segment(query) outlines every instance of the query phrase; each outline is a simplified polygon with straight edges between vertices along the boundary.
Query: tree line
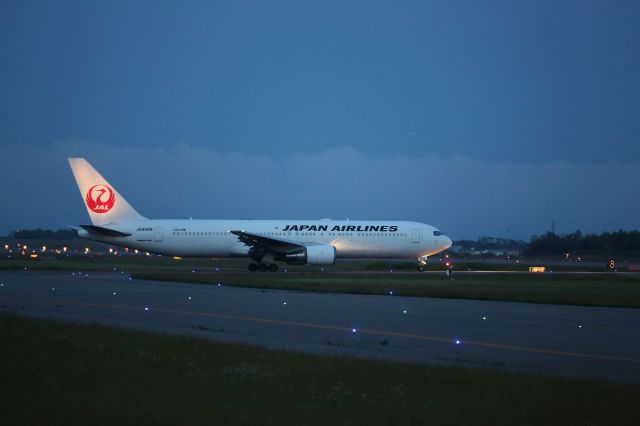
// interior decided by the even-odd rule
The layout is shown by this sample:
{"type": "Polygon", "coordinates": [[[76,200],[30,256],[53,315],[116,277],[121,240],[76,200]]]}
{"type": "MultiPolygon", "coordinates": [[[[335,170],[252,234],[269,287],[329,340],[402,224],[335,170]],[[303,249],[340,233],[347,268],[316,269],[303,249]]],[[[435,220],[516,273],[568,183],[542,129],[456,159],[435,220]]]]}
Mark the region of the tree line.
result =
{"type": "Polygon", "coordinates": [[[584,235],[578,230],[572,233],[559,235],[553,232],[547,232],[546,234],[532,237],[525,250],[525,253],[534,255],[543,254],[569,253],[582,252],[633,253],[640,253],[640,231],[636,230],[630,231],[625,231],[621,230],[613,232],[604,232],[600,234],[590,234],[584,235]]]}
{"type": "Polygon", "coordinates": [[[60,240],[66,240],[73,239],[77,238],[77,232],[74,230],[56,230],[42,229],[38,228],[38,229],[23,230],[19,230],[15,231],[9,233],[8,238],[23,239],[37,239],[60,240]]]}
{"type": "Polygon", "coordinates": [[[457,240],[453,244],[467,251],[474,250],[482,251],[487,250],[519,250],[525,255],[540,255],[570,253],[599,253],[622,254],[635,253],[640,254],[640,231],[636,230],[630,231],[621,230],[612,232],[604,232],[600,234],[583,234],[578,230],[572,233],[558,234],[550,231],[545,234],[533,236],[529,242],[504,238],[499,238],[484,236],[480,237],[476,240],[457,240]]]}

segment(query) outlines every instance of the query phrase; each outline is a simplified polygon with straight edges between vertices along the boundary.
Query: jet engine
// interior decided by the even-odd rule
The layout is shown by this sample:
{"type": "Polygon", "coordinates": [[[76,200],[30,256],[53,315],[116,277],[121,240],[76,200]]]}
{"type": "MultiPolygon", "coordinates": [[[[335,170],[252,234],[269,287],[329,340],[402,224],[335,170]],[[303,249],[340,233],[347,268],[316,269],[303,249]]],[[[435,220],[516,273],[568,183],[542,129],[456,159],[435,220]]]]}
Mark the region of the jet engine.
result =
{"type": "Polygon", "coordinates": [[[283,260],[290,264],[299,264],[322,265],[331,265],[335,264],[336,254],[336,249],[331,245],[310,245],[312,246],[307,246],[300,250],[295,252],[286,254],[283,260]]]}

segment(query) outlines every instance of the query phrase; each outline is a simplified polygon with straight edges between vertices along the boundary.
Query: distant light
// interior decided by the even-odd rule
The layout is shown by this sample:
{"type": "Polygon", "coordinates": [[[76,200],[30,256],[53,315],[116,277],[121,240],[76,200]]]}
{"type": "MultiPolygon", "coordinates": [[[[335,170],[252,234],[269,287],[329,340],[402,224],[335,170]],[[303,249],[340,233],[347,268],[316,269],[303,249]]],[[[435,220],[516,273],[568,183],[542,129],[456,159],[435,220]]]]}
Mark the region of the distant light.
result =
{"type": "Polygon", "coordinates": [[[578,328],[582,328],[582,325],[578,325],[578,328]]]}
{"type": "Polygon", "coordinates": [[[113,295],[116,295],[116,292],[114,290],[113,295]]]}
{"type": "Polygon", "coordinates": [[[44,252],[46,251],[46,246],[42,246],[41,251],[44,252]]]}
{"type": "Polygon", "coordinates": [[[149,307],[145,307],[144,309],[145,311],[149,311],[149,307]]]}
{"type": "Polygon", "coordinates": [[[393,295],[393,291],[389,291],[389,295],[393,295]]]}
{"type": "Polygon", "coordinates": [[[189,295],[188,300],[191,300],[191,296],[190,297],[189,295]]]}
{"type": "Polygon", "coordinates": [[[482,320],[486,320],[486,316],[484,316],[483,315],[482,320]]]}
{"type": "Polygon", "coordinates": [[[461,341],[460,339],[456,339],[455,341],[455,345],[459,346],[460,344],[461,346],[461,341]]]}
{"type": "Polygon", "coordinates": [[[110,248],[108,249],[109,253],[113,253],[113,248],[110,248]]]}
{"type": "Polygon", "coordinates": [[[283,301],[283,305],[287,305],[287,304],[286,300],[284,303],[283,301]]]}
{"type": "Polygon", "coordinates": [[[54,291],[55,291],[55,287],[52,287],[51,290],[54,291]]]}
{"type": "Polygon", "coordinates": [[[393,269],[390,269],[390,273],[393,273],[393,269]]]}
{"type": "Polygon", "coordinates": [[[402,314],[407,314],[407,310],[406,309],[402,311],[404,313],[402,314]]]}
{"type": "Polygon", "coordinates": [[[63,252],[65,252],[66,253],[68,249],[65,245],[63,248],[63,252]]]}
{"type": "Polygon", "coordinates": [[[217,286],[220,287],[223,285],[221,283],[217,283],[217,286]]]}
{"type": "Polygon", "coordinates": [[[357,331],[357,329],[356,328],[352,328],[352,332],[354,335],[357,331]]]}

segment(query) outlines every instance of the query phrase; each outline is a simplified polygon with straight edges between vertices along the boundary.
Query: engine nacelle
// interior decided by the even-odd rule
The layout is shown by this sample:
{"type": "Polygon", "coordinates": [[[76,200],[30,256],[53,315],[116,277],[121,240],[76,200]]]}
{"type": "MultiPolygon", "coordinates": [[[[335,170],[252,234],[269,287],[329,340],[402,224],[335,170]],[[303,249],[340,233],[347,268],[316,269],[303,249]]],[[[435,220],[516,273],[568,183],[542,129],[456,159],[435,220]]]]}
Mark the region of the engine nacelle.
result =
{"type": "Polygon", "coordinates": [[[292,264],[328,265],[332,265],[335,264],[336,254],[336,249],[331,245],[313,245],[304,247],[302,250],[292,253],[286,254],[284,259],[287,263],[292,264]]]}

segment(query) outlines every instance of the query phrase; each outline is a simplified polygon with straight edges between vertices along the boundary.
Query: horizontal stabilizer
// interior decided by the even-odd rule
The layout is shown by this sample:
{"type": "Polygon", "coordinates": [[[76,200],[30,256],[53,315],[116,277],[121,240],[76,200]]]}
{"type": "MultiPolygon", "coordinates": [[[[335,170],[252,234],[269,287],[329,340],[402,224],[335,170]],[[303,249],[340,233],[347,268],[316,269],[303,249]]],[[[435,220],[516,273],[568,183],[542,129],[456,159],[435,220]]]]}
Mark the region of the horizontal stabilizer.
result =
{"type": "Polygon", "coordinates": [[[80,225],[81,228],[90,233],[105,236],[114,236],[123,237],[130,236],[132,233],[127,233],[107,228],[101,226],[91,225],[80,225]]]}

